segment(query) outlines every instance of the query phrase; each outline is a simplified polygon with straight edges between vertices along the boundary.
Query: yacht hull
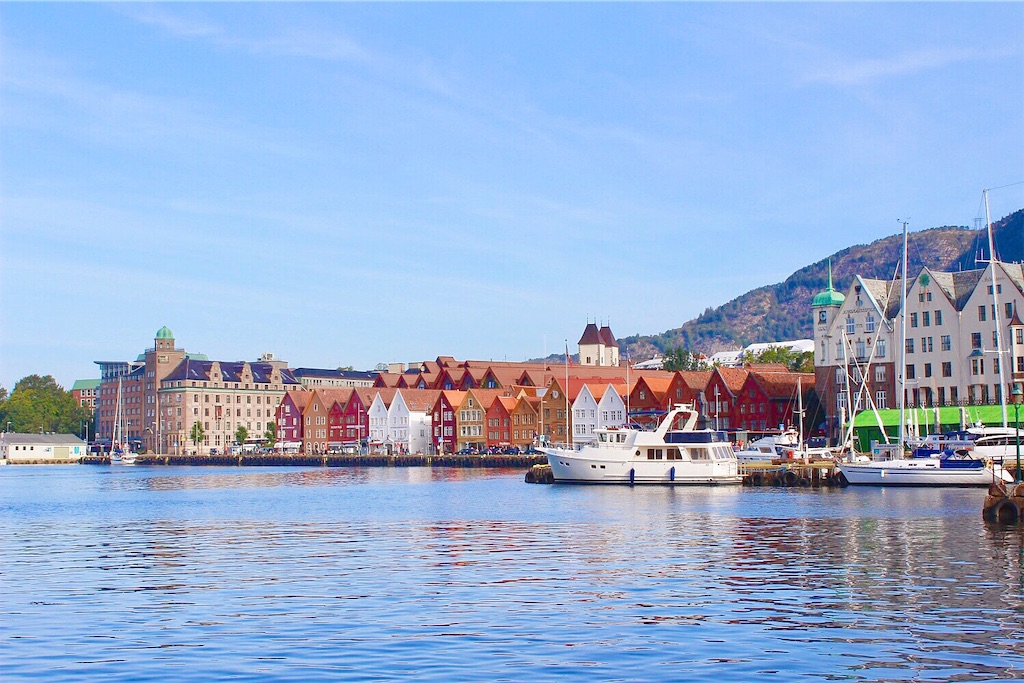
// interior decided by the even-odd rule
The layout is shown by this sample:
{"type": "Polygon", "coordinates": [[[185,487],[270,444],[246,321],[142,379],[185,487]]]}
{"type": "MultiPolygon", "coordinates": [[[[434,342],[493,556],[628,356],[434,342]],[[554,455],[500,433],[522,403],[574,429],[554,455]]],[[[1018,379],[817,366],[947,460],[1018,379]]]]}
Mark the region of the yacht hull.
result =
{"type": "Polygon", "coordinates": [[[850,485],[923,486],[987,486],[998,480],[1013,481],[1003,469],[994,470],[988,467],[974,468],[942,468],[934,461],[923,459],[921,463],[912,460],[859,463],[843,463],[838,466],[850,485]]]}
{"type": "Polygon", "coordinates": [[[597,451],[602,449],[587,449],[580,451],[550,448],[542,448],[552,469],[554,480],[558,483],[692,485],[740,484],[742,479],[735,461],[715,462],[700,462],[661,460],[639,460],[611,458],[604,454],[588,454],[587,450],[597,451]]]}

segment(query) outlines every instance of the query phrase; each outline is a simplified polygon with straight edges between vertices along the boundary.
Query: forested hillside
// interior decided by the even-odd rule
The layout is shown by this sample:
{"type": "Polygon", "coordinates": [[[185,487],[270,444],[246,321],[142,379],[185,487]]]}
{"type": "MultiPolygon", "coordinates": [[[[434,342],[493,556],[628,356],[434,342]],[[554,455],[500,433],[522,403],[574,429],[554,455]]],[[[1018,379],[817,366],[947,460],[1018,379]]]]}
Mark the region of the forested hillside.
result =
{"type": "MultiPolygon", "coordinates": [[[[828,262],[828,257],[797,271],[783,282],[755,289],[717,308],[707,310],[695,319],[658,335],[619,338],[620,347],[635,359],[643,359],[679,347],[708,354],[721,350],[738,348],[751,343],[806,338],[813,336],[809,301],[826,286],[828,262]]],[[[988,259],[986,231],[959,227],[939,227],[909,234],[909,271],[915,274],[922,266],[949,271],[975,268],[977,259],[988,259]]],[[[855,275],[890,280],[900,257],[902,246],[902,233],[867,244],[850,247],[831,255],[834,282],[837,290],[846,291],[855,275]]],[[[1004,261],[1024,261],[1024,208],[993,224],[997,256],[1004,261]]]]}

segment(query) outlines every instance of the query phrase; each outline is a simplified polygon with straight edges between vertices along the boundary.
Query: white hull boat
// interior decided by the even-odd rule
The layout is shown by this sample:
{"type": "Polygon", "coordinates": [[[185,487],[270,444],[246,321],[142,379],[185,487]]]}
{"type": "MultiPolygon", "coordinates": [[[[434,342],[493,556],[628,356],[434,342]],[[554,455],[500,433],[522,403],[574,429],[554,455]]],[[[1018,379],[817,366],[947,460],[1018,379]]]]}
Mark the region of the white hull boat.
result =
{"type": "Polygon", "coordinates": [[[996,481],[1012,482],[1013,478],[1000,465],[990,465],[967,454],[948,453],[940,457],[923,457],[839,464],[839,469],[851,485],[924,486],[987,486],[996,481]]]}
{"type": "Polygon", "coordinates": [[[677,405],[668,414],[655,431],[620,428],[597,429],[597,441],[576,448],[539,447],[547,457],[556,483],[658,484],[687,485],[738,484],[742,480],[731,444],[722,432],[694,429],[698,414],[692,407],[677,405]]]}
{"type": "Polygon", "coordinates": [[[747,463],[758,462],[769,463],[776,460],[793,459],[806,459],[811,460],[832,459],[833,453],[829,448],[808,448],[802,445],[797,431],[792,428],[779,434],[766,436],[749,443],[745,448],[735,452],[739,463],[747,463]]]}

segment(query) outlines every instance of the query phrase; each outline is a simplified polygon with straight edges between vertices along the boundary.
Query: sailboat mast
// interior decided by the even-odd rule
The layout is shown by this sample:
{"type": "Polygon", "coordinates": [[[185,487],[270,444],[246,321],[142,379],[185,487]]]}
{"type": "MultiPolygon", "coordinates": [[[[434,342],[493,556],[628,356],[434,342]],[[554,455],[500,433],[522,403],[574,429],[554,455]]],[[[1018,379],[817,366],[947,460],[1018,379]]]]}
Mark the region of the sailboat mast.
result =
{"type": "Polygon", "coordinates": [[[1002,426],[1007,428],[1007,408],[1005,394],[1004,364],[1002,360],[1002,347],[999,317],[999,305],[996,272],[997,261],[994,248],[994,242],[988,197],[988,190],[984,189],[983,193],[986,216],[987,233],[989,248],[989,261],[991,276],[991,284],[993,307],[993,317],[995,328],[996,363],[998,364],[999,384],[999,399],[1002,410],[1002,426]]]}
{"type": "Polygon", "coordinates": [[[908,259],[908,221],[902,221],[903,230],[902,276],[900,281],[901,291],[900,305],[901,317],[901,337],[898,355],[900,363],[897,374],[899,387],[897,393],[899,412],[899,418],[898,441],[901,452],[905,442],[905,378],[906,367],[905,363],[906,345],[906,302],[908,259]]]}

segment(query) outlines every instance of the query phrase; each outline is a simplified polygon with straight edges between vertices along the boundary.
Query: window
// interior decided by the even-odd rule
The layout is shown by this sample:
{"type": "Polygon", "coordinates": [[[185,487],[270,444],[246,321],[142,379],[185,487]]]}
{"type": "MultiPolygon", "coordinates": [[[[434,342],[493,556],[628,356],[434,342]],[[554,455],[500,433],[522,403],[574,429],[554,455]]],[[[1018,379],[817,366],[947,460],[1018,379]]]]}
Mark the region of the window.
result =
{"type": "Polygon", "coordinates": [[[975,358],[971,360],[971,375],[976,376],[984,374],[984,364],[983,359],[975,358]]]}
{"type": "Polygon", "coordinates": [[[874,378],[876,382],[884,382],[886,379],[886,370],[885,366],[875,366],[874,371],[874,378]]]}
{"type": "Polygon", "coordinates": [[[940,351],[951,351],[951,335],[941,335],[940,338],[940,351]]]}
{"type": "Polygon", "coordinates": [[[885,390],[881,390],[876,392],[875,399],[875,404],[878,409],[887,409],[887,394],[885,390]]]}
{"type": "Polygon", "coordinates": [[[908,354],[914,353],[914,339],[908,338],[906,341],[906,345],[905,352],[908,354]]]}
{"type": "Polygon", "coordinates": [[[1024,328],[1019,328],[1015,330],[1016,344],[1020,344],[1024,345],[1024,328]]]}
{"type": "Polygon", "coordinates": [[[858,360],[863,360],[867,358],[866,351],[866,345],[864,341],[858,340],[855,345],[856,351],[856,356],[858,360]]]}
{"type": "Polygon", "coordinates": [[[837,360],[844,360],[845,356],[844,346],[842,341],[838,341],[836,347],[836,354],[837,360]]]}
{"type": "Polygon", "coordinates": [[[866,318],[865,325],[865,332],[871,333],[876,330],[876,321],[872,313],[868,313],[866,318]]]}
{"type": "Polygon", "coordinates": [[[855,334],[855,324],[854,320],[852,316],[848,316],[846,322],[846,330],[847,334],[855,334]]]}
{"type": "Polygon", "coordinates": [[[922,338],[922,352],[933,352],[933,337],[928,337],[926,338],[922,338]]]}
{"type": "Polygon", "coordinates": [[[930,326],[930,312],[925,310],[922,314],[922,326],[926,327],[930,326]]]}
{"type": "Polygon", "coordinates": [[[827,323],[827,312],[826,310],[823,310],[819,311],[819,323],[827,323]]]}
{"type": "Polygon", "coordinates": [[[941,372],[943,377],[952,377],[952,363],[948,361],[942,363],[942,368],[941,372]]]}
{"type": "Polygon", "coordinates": [[[886,347],[887,343],[885,339],[880,339],[876,344],[875,349],[875,353],[876,357],[881,358],[886,358],[886,347]]]}
{"type": "Polygon", "coordinates": [[[915,367],[912,363],[906,366],[906,374],[905,379],[911,380],[916,378],[915,367]]]}
{"type": "Polygon", "coordinates": [[[979,321],[984,321],[987,319],[986,314],[986,308],[983,304],[978,307],[978,317],[979,321]]]}
{"type": "Polygon", "coordinates": [[[1004,305],[1005,316],[1007,320],[1008,319],[1012,318],[1013,314],[1014,307],[1012,302],[1006,302],[1004,305]]]}
{"type": "Polygon", "coordinates": [[[924,366],[924,377],[928,378],[932,376],[932,364],[930,363],[925,363],[924,366]]]}
{"type": "Polygon", "coordinates": [[[918,313],[913,311],[910,315],[910,319],[911,327],[914,328],[918,327],[918,313]]]}
{"type": "Polygon", "coordinates": [[[937,309],[934,313],[935,326],[942,326],[942,311],[937,309]]]}
{"type": "Polygon", "coordinates": [[[981,349],[982,345],[980,332],[971,333],[971,341],[972,349],[981,349]]]}
{"type": "Polygon", "coordinates": [[[1015,372],[1024,373],[1024,356],[1018,356],[1017,359],[1017,368],[1015,372]]]}

